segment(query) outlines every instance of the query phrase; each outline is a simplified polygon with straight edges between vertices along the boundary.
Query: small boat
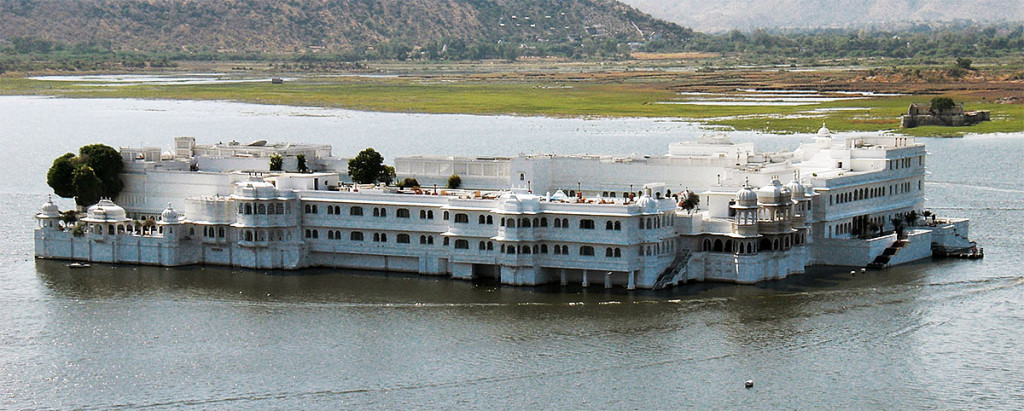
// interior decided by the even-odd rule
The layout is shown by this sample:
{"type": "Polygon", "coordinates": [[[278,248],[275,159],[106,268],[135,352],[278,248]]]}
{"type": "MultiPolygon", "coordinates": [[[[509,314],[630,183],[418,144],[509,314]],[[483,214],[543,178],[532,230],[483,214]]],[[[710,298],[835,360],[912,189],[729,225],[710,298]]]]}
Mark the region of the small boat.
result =
{"type": "Polygon", "coordinates": [[[71,263],[67,265],[68,267],[73,269],[80,268],[91,268],[90,264],[86,263],[74,262],[76,263],[71,263]]]}

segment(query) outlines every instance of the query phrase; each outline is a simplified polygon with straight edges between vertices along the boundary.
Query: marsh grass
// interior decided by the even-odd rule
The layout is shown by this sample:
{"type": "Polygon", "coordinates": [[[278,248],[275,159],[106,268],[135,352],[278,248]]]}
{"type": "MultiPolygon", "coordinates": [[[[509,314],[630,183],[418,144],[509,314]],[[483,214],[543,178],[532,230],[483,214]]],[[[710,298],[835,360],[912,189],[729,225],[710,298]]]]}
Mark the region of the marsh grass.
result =
{"type": "Polygon", "coordinates": [[[0,79],[0,95],[43,95],[63,97],[222,100],[267,104],[332,107],[369,111],[572,117],[665,117],[689,120],[705,124],[772,133],[807,133],[816,131],[824,121],[833,131],[890,131],[917,136],[958,136],[970,133],[1018,132],[1024,130],[1024,105],[987,103],[966,93],[948,94],[971,110],[991,110],[993,120],[969,127],[922,127],[898,130],[899,117],[912,102],[927,102],[932,96],[881,96],[852,100],[843,100],[796,106],[736,106],[669,104],[656,103],[677,100],[678,95],[664,84],[653,82],[596,82],[582,76],[574,81],[554,81],[542,79],[520,79],[516,80],[436,76],[400,78],[311,78],[274,85],[268,82],[168,85],[123,84],[114,86],[82,82],[63,82],[7,77],[0,79]]]}

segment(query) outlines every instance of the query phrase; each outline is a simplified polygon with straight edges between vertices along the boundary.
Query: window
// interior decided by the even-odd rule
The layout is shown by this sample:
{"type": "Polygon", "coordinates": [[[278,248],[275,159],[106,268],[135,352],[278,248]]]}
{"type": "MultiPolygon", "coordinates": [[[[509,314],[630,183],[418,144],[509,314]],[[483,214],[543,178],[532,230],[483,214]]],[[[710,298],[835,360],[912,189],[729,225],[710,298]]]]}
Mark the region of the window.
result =
{"type": "Polygon", "coordinates": [[[493,242],[488,241],[487,244],[487,250],[489,251],[493,251],[493,242]]]}
{"type": "Polygon", "coordinates": [[[450,238],[448,237],[444,237],[443,240],[443,246],[449,246],[450,244],[450,238]]]}
{"type": "Polygon", "coordinates": [[[491,225],[493,225],[493,217],[489,215],[487,216],[486,217],[486,224],[491,225]]]}
{"type": "Polygon", "coordinates": [[[252,214],[252,208],[251,204],[245,204],[245,214],[252,214]]]}
{"type": "Polygon", "coordinates": [[[515,221],[517,221],[513,218],[509,218],[506,222],[507,223],[507,227],[513,228],[516,226],[515,221]]]}
{"type": "Polygon", "coordinates": [[[542,244],[540,247],[540,252],[543,254],[547,254],[548,252],[548,247],[546,244],[542,244]]]}
{"type": "Polygon", "coordinates": [[[459,214],[455,214],[454,222],[457,223],[468,223],[469,219],[467,214],[461,213],[457,213],[459,214]]]}
{"type": "Polygon", "coordinates": [[[588,219],[581,219],[579,224],[579,228],[582,229],[594,229],[595,225],[594,220],[588,219]]]}
{"type": "Polygon", "coordinates": [[[613,252],[612,248],[606,248],[605,258],[606,257],[613,257],[613,252]]]}
{"type": "Polygon", "coordinates": [[[410,242],[410,236],[407,234],[402,233],[404,234],[398,234],[396,238],[396,242],[402,244],[409,244],[410,242]]]}
{"type": "Polygon", "coordinates": [[[562,253],[563,255],[567,255],[569,254],[567,245],[566,247],[565,245],[561,246],[562,253]]]}
{"type": "Polygon", "coordinates": [[[422,235],[421,235],[419,239],[419,243],[421,244],[425,244],[427,243],[426,239],[427,240],[426,236],[422,235]]]}
{"type": "Polygon", "coordinates": [[[285,214],[284,205],[283,203],[278,203],[275,205],[276,213],[277,214],[285,214]]]}
{"type": "Polygon", "coordinates": [[[521,254],[531,254],[531,251],[529,246],[524,246],[521,246],[520,251],[521,254]]]}
{"type": "Polygon", "coordinates": [[[469,249],[469,244],[467,240],[461,239],[459,239],[455,241],[454,248],[459,249],[469,249]]]}
{"type": "Polygon", "coordinates": [[[621,222],[619,221],[615,221],[614,224],[614,230],[622,231],[621,230],[621,222]]]}
{"type": "Polygon", "coordinates": [[[329,215],[333,215],[334,213],[334,207],[330,206],[328,206],[327,209],[327,214],[329,215]]]}
{"type": "Polygon", "coordinates": [[[581,246],[579,250],[579,254],[582,256],[594,256],[594,248],[590,246],[581,246]]]}
{"type": "Polygon", "coordinates": [[[478,224],[486,224],[486,217],[483,215],[479,215],[478,218],[478,224]]]}
{"type": "Polygon", "coordinates": [[[353,216],[360,216],[364,215],[363,210],[363,208],[359,206],[354,206],[350,208],[350,215],[353,216]]]}
{"type": "Polygon", "coordinates": [[[554,245],[553,247],[554,251],[552,252],[556,255],[558,255],[562,254],[561,249],[559,245],[554,245]]]}
{"type": "Polygon", "coordinates": [[[486,250],[486,242],[482,241],[480,241],[478,247],[479,250],[486,250]]]}
{"type": "Polygon", "coordinates": [[[540,226],[542,227],[546,227],[548,226],[548,222],[546,217],[542,218],[541,218],[540,222],[540,226]]]}
{"type": "Polygon", "coordinates": [[[420,210],[419,214],[419,218],[422,219],[426,219],[426,210],[420,210]]]}
{"type": "Polygon", "coordinates": [[[520,227],[524,227],[528,228],[532,226],[531,225],[530,219],[526,218],[522,218],[520,221],[520,227]]]}
{"type": "Polygon", "coordinates": [[[448,211],[444,211],[443,214],[443,220],[449,220],[449,216],[450,216],[448,211]]]}
{"type": "Polygon", "coordinates": [[[621,258],[622,254],[621,253],[621,249],[619,248],[615,248],[614,251],[614,257],[617,258],[621,258]]]}
{"type": "Polygon", "coordinates": [[[253,235],[251,231],[246,231],[245,236],[245,241],[253,241],[253,235]]]}
{"type": "MultiPolygon", "coordinates": [[[[328,231],[328,239],[333,240],[334,238],[334,232],[332,231],[328,231]]],[[[329,210],[330,212],[330,209],[329,210]]]]}
{"type": "Polygon", "coordinates": [[[408,209],[402,208],[400,208],[396,210],[396,217],[399,218],[410,218],[410,213],[408,209]]]}
{"type": "Polygon", "coordinates": [[[567,217],[560,220],[562,220],[562,228],[569,228],[569,225],[567,217]]]}
{"type": "Polygon", "coordinates": [[[555,218],[554,221],[554,227],[557,228],[561,228],[561,220],[557,218],[555,218]]]}
{"type": "Polygon", "coordinates": [[[363,233],[358,231],[355,231],[350,233],[350,240],[353,241],[363,241],[364,237],[363,233]]]}
{"type": "Polygon", "coordinates": [[[613,228],[614,226],[612,221],[607,221],[606,224],[606,230],[613,230],[613,228]]]}
{"type": "Polygon", "coordinates": [[[427,213],[427,219],[434,219],[434,214],[432,210],[429,210],[427,213]]]}
{"type": "Polygon", "coordinates": [[[312,230],[312,233],[313,239],[318,239],[319,235],[318,234],[319,230],[312,230]]]}

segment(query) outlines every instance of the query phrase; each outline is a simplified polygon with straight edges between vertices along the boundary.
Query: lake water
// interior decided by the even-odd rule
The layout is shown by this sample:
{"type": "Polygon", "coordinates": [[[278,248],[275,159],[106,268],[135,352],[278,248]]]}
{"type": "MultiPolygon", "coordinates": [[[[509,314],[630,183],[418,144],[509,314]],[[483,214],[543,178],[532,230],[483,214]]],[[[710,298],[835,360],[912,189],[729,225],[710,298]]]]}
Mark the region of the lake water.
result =
{"type": "MultiPolygon", "coordinates": [[[[756,286],[697,284],[659,293],[554,287],[516,288],[393,274],[313,270],[290,273],[192,267],[175,269],[100,265],[70,272],[61,262],[33,260],[31,238],[32,216],[46,197],[45,171],[54,157],[86,144],[170,146],[173,136],[192,135],[200,142],[266,140],[331,143],[340,157],[372,145],[385,155],[434,154],[514,155],[520,152],[663,154],[670,142],[696,139],[702,131],[687,123],[647,119],[564,119],[375,113],[214,102],[56,99],[0,96],[0,141],[5,149],[0,168],[0,228],[7,232],[0,242],[0,408],[247,408],[273,409],[614,408],[671,409],[682,408],[1019,408],[1023,407],[1024,268],[1020,221],[1024,218],[1024,133],[929,140],[929,207],[941,215],[970,217],[974,239],[986,248],[986,260],[929,262],[851,276],[846,269],[822,270],[756,286]]],[[[756,141],[762,150],[792,148],[804,137],[734,133],[736,141],[756,141]]]]}

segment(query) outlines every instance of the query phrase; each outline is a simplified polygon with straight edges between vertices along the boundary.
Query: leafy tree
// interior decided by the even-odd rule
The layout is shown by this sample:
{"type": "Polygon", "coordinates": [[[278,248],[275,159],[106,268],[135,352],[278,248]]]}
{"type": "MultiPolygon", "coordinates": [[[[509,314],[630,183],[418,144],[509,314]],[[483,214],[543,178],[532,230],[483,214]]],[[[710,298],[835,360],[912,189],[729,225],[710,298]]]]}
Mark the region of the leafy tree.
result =
{"type": "Polygon", "coordinates": [[[452,189],[456,189],[460,187],[461,187],[462,183],[461,177],[460,176],[456,174],[452,174],[449,178],[447,182],[447,188],[452,189]]]}
{"type": "Polygon", "coordinates": [[[681,199],[679,203],[679,207],[691,213],[694,210],[699,209],[699,205],[700,201],[699,196],[691,190],[687,190],[682,193],[681,199]]]}
{"type": "Polygon", "coordinates": [[[100,144],[94,144],[81,147],[78,156],[70,153],[65,154],[55,159],[47,174],[47,182],[57,195],[66,198],[75,197],[77,205],[84,206],[93,204],[103,197],[116,198],[123,188],[123,183],[120,178],[120,174],[123,169],[123,164],[121,156],[114,148],[100,144]]]}
{"type": "Polygon", "coordinates": [[[67,153],[55,159],[51,167],[47,173],[47,184],[54,189],[55,194],[61,197],[66,198],[74,197],[75,192],[72,180],[75,167],[74,161],[75,155],[72,153],[67,153]]]}
{"type": "Polygon", "coordinates": [[[348,165],[348,176],[355,182],[361,184],[368,184],[373,183],[383,176],[388,175],[388,172],[383,163],[384,159],[382,155],[377,152],[372,148],[367,148],[357,154],[357,156],[349,160],[348,165]]]}
{"type": "Polygon", "coordinates": [[[283,167],[283,159],[281,155],[275,154],[270,157],[269,170],[272,171],[281,171],[283,167]]]}
{"type": "Polygon", "coordinates": [[[100,196],[115,199],[123,188],[123,183],[119,177],[123,169],[123,162],[120,153],[112,147],[101,144],[94,144],[81,147],[79,151],[79,157],[83,160],[84,164],[90,167],[93,171],[96,177],[101,181],[101,185],[98,190],[100,196]]]}
{"type": "Polygon", "coordinates": [[[956,60],[956,66],[959,68],[966,70],[972,70],[972,65],[973,61],[969,58],[965,58],[957,57],[956,60]]]}
{"type": "Polygon", "coordinates": [[[384,165],[380,175],[378,176],[377,181],[389,185],[395,180],[396,174],[394,167],[384,165]]]}
{"type": "Polygon", "coordinates": [[[76,202],[79,206],[86,206],[97,203],[102,198],[102,188],[103,182],[95,173],[92,167],[81,163],[74,171],[73,176],[73,184],[76,194],[75,198],[76,202]]]}
{"type": "Polygon", "coordinates": [[[414,178],[405,178],[405,179],[401,181],[398,185],[398,187],[402,188],[406,188],[419,187],[420,185],[418,181],[414,178]]]}
{"type": "Polygon", "coordinates": [[[297,170],[301,173],[305,173],[309,171],[304,154],[299,154],[296,156],[297,164],[297,170]]]}
{"type": "Polygon", "coordinates": [[[951,98],[945,97],[936,97],[931,100],[931,108],[936,111],[943,111],[951,109],[955,107],[955,103],[951,98]]]}

